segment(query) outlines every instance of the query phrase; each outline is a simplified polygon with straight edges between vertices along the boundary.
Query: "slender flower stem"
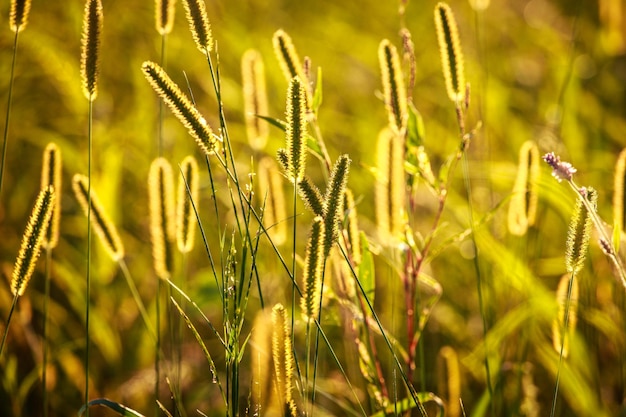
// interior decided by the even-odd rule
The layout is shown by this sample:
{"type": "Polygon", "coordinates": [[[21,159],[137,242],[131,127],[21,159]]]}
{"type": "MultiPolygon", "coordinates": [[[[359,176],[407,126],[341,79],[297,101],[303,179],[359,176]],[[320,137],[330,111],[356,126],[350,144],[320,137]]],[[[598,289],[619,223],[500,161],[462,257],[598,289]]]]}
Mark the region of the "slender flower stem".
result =
{"type": "Polygon", "coordinates": [[[2,356],[2,354],[5,344],[8,333],[11,320],[17,301],[19,295],[15,294],[13,299],[11,307],[8,315],[6,324],[5,329],[2,340],[0,344],[0,359],[2,356]]]}
{"type": "Polygon", "coordinates": [[[89,417],[89,375],[90,353],[90,305],[91,283],[91,211],[92,206],[91,199],[91,191],[92,151],[93,119],[93,100],[89,100],[88,121],[88,179],[89,181],[87,193],[87,263],[86,292],[85,300],[86,304],[85,321],[85,335],[86,339],[85,350],[85,388],[84,405],[86,409],[86,416],[89,417]]]}
{"type": "Polygon", "coordinates": [[[7,107],[4,132],[3,136],[2,157],[0,165],[0,197],[2,193],[3,178],[6,161],[6,152],[8,137],[10,118],[12,98],[12,94],[14,82],[14,74],[17,51],[19,31],[16,30],[14,40],[13,51],[11,67],[9,88],[8,92],[7,107]]]}
{"type": "Polygon", "coordinates": [[[49,400],[47,386],[47,371],[49,356],[49,309],[50,287],[50,279],[52,263],[52,250],[50,247],[46,247],[45,273],[44,306],[43,338],[43,353],[42,376],[43,404],[43,413],[44,417],[48,417],[48,402],[49,400]]]}

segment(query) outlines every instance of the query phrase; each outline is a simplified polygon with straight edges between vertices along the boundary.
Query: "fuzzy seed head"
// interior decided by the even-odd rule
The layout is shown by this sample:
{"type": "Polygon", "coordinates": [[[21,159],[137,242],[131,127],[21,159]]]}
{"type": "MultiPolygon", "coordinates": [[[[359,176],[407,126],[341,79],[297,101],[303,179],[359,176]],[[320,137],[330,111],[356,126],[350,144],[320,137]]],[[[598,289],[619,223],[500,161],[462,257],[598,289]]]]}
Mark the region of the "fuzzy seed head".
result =
{"type": "MultiPolygon", "coordinates": [[[[62,179],[61,175],[62,163],[61,151],[55,143],[49,143],[44,151],[43,163],[41,179],[41,183],[42,189],[46,189],[48,186],[52,186],[57,196],[61,196],[62,179]]],[[[54,205],[49,225],[46,233],[43,237],[43,245],[49,249],[56,247],[59,237],[61,206],[61,198],[54,198],[54,205]]]]}
{"type": "MultiPolygon", "coordinates": [[[[571,220],[566,243],[566,270],[572,274],[576,274],[582,270],[584,263],[588,247],[591,234],[593,221],[590,214],[579,197],[576,201],[574,213],[571,220]]],[[[594,210],[596,209],[598,195],[596,189],[590,188],[587,191],[587,196],[581,198],[587,198],[594,210]]]]}
{"type": "Polygon", "coordinates": [[[568,357],[569,351],[570,339],[576,329],[579,294],[579,290],[578,281],[575,275],[566,274],[561,277],[558,285],[556,295],[558,310],[557,318],[553,321],[552,332],[553,346],[556,351],[560,353],[562,348],[564,358],[568,357]]]}
{"type": "Polygon", "coordinates": [[[189,134],[193,137],[203,153],[206,155],[213,155],[218,149],[218,142],[211,128],[204,118],[189,99],[171,79],[163,69],[157,64],[153,62],[147,61],[142,64],[142,69],[146,78],[153,88],[179,120],[188,130],[189,134]]]}
{"type": "Polygon", "coordinates": [[[55,193],[51,185],[40,191],[22,238],[22,242],[14,268],[12,276],[11,287],[11,291],[14,296],[22,296],[34,270],[38,258],[40,254],[41,246],[47,228],[49,224],[52,213],[54,207],[55,193]]]}
{"type": "Polygon", "coordinates": [[[276,164],[270,157],[264,157],[259,161],[258,172],[259,200],[264,207],[263,216],[263,222],[271,234],[272,240],[276,245],[282,245],[287,240],[287,223],[284,221],[287,217],[282,179],[280,172],[277,168],[276,164]]]}
{"type": "Polygon", "coordinates": [[[10,14],[9,18],[10,28],[13,32],[20,32],[25,29],[28,22],[28,19],[31,6],[31,0],[11,0],[10,9],[10,14]]]}
{"type": "Polygon", "coordinates": [[[406,181],[404,173],[404,139],[388,127],[380,132],[377,145],[377,168],[376,197],[376,212],[378,228],[381,237],[400,236],[404,233],[405,221],[405,209],[406,181]]]}
{"type": "Polygon", "coordinates": [[[291,38],[284,30],[280,29],[273,34],[273,43],[274,51],[284,75],[287,81],[290,82],[294,77],[298,76],[301,80],[305,80],[302,64],[294,46],[291,38]]]}
{"type": "Polygon", "coordinates": [[[624,227],[626,216],[624,200],[626,196],[624,192],[625,187],[626,169],[626,147],[620,153],[615,166],[614,181],[613,208],[614,225],[617,227],[620,232],[624,232],[624,227]]]}
{"type": "Polygon", "coordinates": [[[318,318],[320,305],[322,276],[324,267],[324,219],[319,216],[315,216],[307,244],[305,259],[305,265],[303,273],[303,282],[301,303],[302,313],[305,320],[313,321],[318,318]]]}
{"type": "Polygon", "coordinates": [[[286,137],[286,141],[288,156],[288,174],[290,178],[294,183],[298,183],[303,178],[305,169],[307,152],[306,133],[306,92],[301,80],[298,76],[291,79],[287,96],[286,116],[287,122],[286,137]]]}
{"type": "Polygon", "coordinates": [[[89,195],[91,198],[91,222],[92,226],[110,257],[116,262],[124,257],[124,248],[116,228],[109,218],[93,188],[90,190],[89,180],[85,175],[75,174],[72,181],[72,188],[76,198],[82,208],[85,215],[88,216],[89,208],[89,195]]]}
{"type": "Polygon", "coordinates": [[[153,254],[153,259],[155,271],[158,277],[162,279],[169,279],[172,269],[173,258],[172,253],[172,246],[175,236],[173,186],[173,175],[171,167],[168,161],[164,158],[157,158],[152,162],[149,173],[148,186],[150,210],[150,226],[153,254]]]}
{"type": "Polygon", "coordinates": [[[264,64],[260,54],[257,50],[250,49],[243,54],[242,61],[242,79],[244,102],[245,121],[248,140],[251,147],[256,150],[260,150],[264,148],[267,142],[269,135],[269,125],[257,116],[268,114],[268,105],[265,78],[264,64]]]}
{"type": "Polygon", "coordinates": [[[398,132],[402,132],[405,129],[408,118],[407,107],[407,95],[400,63],[400,59],[396,48],[389,40],[385,39],[380,43],[378,53],[382,76],[383,91],[385,103],[389,120],[389,126],[398,132]]]}
{"type": "Polygon", "coordinates": [[[317,216],[324,216],[324,199],[322,195],[317,186],[313,183],[309,177],[304,176],[298,184],[298,192],[305,206],[310,210],[317,216]]]}
{"type": "Polygon", "coordinates": [[[324,200],[324,220],[325,224],[324,245],[324,257],[328,256],[333,245],[336,241],[339,235],[339,231],[344,212],[344,197],[349,171],[351,161],[345,153],[338,158],[332,170],[327,191],[324,200]]]}
{"type": "Polygon", "coordinates": [[[508,224],[509,230],[512,234],[521,236],[525,234],[528,227],[534,225],[536,217],[537,204],[538,200],[537,181],[540,172],[539,165],[539,151],[537,145],[532,141],[527,141],[521,146],[519,154],[519,163],[517,177],[514,186],[508,213],[508,224]]]}
{"type": "Polygon", "coordinates": [[[174,21],[175,13],[175,8],[176,0],[155,0],[155,7],[156,29],[160,35],[164,35],[169,34],[172,30],[174,21]]]}
{"type": "Polygon", "coordinates": [[[197,208],[199,193],[199,169],[196,160],[193,156],[186,156],[182,162],[180,168],[184,178],[180,177],[178,189],[178,201],[176,217],[176,237],[178,249],[181,253],[188,253],[193,249],[195,237],[195,217],[194,204],[197,208]]]}
{"type": "Polygon", "coordinates": [[[276,384],[278,395],[282,402],[289,410],[291,414],[296,417],[297,413],[292,395],[293,388],[292,384],[294,359],[290,335],[289,320],[285,308],[279,303],[274,306],[272,310],[272,323],[273,327],[272,334],[272,354],[276,379],[276,384]]]}
{"type": "Polygon", "coordinates": [[[346,217],[346,227],[350,253],[352,260],[357,267],[361,262],[361,256],[360,235],[357,212],[353,194],[350,189],[346,188],[344,195],[344,209],[347,214],[346,217]]]}
{"type": "Polygon", "coordinates": [[[435,22],[446,88],[449,97],[454,103],[459,103],[464,100],[466,91],[466,85],[464,73],[464,61],[460,43],[456,21],[452,11],[446,3],[440,2],[435,9],[435,22]]]}
{"type": "Polygon", "coordinates": [[[208,17],[205,4],[203,0],[183,0],[183,3],[188,23],[195,43],[197,47],[203,54],[208,55],[213,48],[213,41],[208,17]]]}
{"type": "Polygon", "coordinates": [[[82,87],[84,95],[89,101],[93,101],[97,96],[97,85],[99,68],[99,58],[100,36],[102,31],[103,19],[103,14],[101,0],[87,0],[84,11],[81,54],[81,71],[82,87]]]}

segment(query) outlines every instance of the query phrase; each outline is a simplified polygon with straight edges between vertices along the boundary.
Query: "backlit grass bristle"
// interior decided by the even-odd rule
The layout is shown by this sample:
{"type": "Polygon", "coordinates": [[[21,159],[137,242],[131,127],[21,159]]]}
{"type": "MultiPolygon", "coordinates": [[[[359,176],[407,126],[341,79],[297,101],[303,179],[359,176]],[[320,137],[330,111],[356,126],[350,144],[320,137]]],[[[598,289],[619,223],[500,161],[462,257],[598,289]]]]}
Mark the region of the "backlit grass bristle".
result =
{"type": "Polygon", "coordinates": [[[294,359],[293,354],[288,314],[283,305],[279,303],[274,306],[272,312],[272,354],[276,379],[276,386],[278,393],[280,399],[292,416],[298,416],[295,403],[293,399],[293,386],[292,384],[294,359]]]}
{"type": "Polygon", "coordinates": [[[153,88],[187,129],[205,155],[209,155],[214,154],[217,150],[218,145],[217,140],[213,133],[212,129],[189,99],[171,79],[163,69],[157,64],[153,62],[147,61],[142,64],[142,69],[146,78],[153,88]]]}
{"type": "Polygon", "coordinates": [[[280,29],[273,34],[273,45],[275,54],[285,77],[289,83],[297,75],[302,81],[306,80],[302,64],[294,46],[291,38],[284,30],[280,29]]]}
{"type": "Polygon", "coordinates": [[[324,240],[325,230],[324,219],[317,215],[313,220],[313,224],[309,236],[306,249],[305,262],[302,283],[302,293],[301,304],[302,314],[305,320],[313,321],[318,318],[321,295],[321,287],[325,256],[324,253],[324,240]]]}
{"type": "MultiPolygon", "coordinates": [[[[569,273],[576,274],[582,270],[584,263],[590,239],[593,221],[591,216],[585,207],[579,197],[576,201],[574,213],[571,219],[567,237],[566,248],[566,269],[569,273]]],[[[588,188],[586,192],[586,198],[594,209],[596,208],[598,194],[596,190],[592,188],[588,188]]]]}
{"type": "Polygon", "coordinates": [[[508,227],[511,234],[520,236],[525,234],[529,226],[531,226],[535,224],[538,196],[537,185],[537,181],[540,171],[539,165],[540,157],[537,145],[532,141],[527,141],[521,147],[519,153],[519,162],[516,180],[513,189],[508,214],[508,227]]]}
{"type": "Polygon", "coordinates": [[[171,275],[173,259],[172,252],[172,247],[175,237],[173,175],[171,166],[165,158],[157,158],[152,162],[149,173],[148,184],[150,223],[150,228],[153,252],[153,264],[157,276],[162,279],[169,279],[171,275]]]}
{"type": "MultiPolygon", "coordinates": [[[[62,160],[61,151],[55,143],[49,143],[44,151],[43,164],[42,168],[41,183],[42,189],[46,189],[48,186],[52,186],[57,196],[61,196],[62,178],[61,172],[62,168],[62,160]]],[[[61,206],[61,198],[55,198],[52,214],[47,231],[43,237],[43,245],[49,249],[56,247],[59,237],[61,206]]]]}
{"type": "Polygon", "coordinates": [[[87,0],[85,5],[83,23],[83,27],[81,49],[81,73],[83,93],[88,100],[93,101],[97,96],[97,87],[99,67],[99,58],[100,36],[102,30],[103,20],[103,14],[101,0],[87,0]]]}
{"type": "Polygon", "coordinates": [[[176,237],[178,250],[182,253],[190,253],[194,246],[196,217],[192,203],[197,207],[199,194],[199,169],[196,160],[193,156],[186,156],[181,164],[181,170],[184,177],[179,179],[176,221],[176,237]],[[187,186],[190,189],[188,194],[187,186]]]}
{"type": "Polygon", "coordinates": [[[31,0],[11,0],[10,9],[9,21],[10,25],[10,29],[14,32],[20,32],[25,29],[28,23],[28,19],[31,6],[31,0]]]}
{"type": "Polygon", "coordinates": [[[440,2],[435,9],[434,15],[439,47],[441,58],[444,77],[449,98],[455,103],[459,103],[465,100],[466,85],[464,73],[464,61],[460,43],[456,21],[452,11],[446,3],[440,2]]]}
{"type": "Polygon", "coordinates": [[[286,114],[287,123],[286,134],[286,146],[288,158],[288,174],[292,182],[297,183],[303,178],[305,169],[307,152],[306,129],[306,92],[302,80],[298,77],[293,77],[290,82],[287,95],[286,114]]]}
{"type": "Polygon", "coordinates": [[[405,220],[404,206],[406,197],[404,167],[404,146],[402,138],[388,127],[380,132],[377,145],[377,179],[375,191],[377,224],[379,232],[383,237],[391,235],[398,236],[404,232],[405,220]]]}
{"type": "Polygon", "coordinates": [[[204,54],[208,54],[213,48],[213,41],[208,17],[205,4],[203,0],[183,0],[183,4],[185,9],[187,19],[192,35],[194,41],[198,49],[204,54]]]}
{"type": "Polygon", "coordinates": [[[169,34],[172,30],[174,21],[175,13],[175,8],[176,0],[155,0],[155,6],[156,28],[160,35],[164,35],[169,34]]]}
{"type": "Polygon", "coordinates": [[[387,110],[389,122],[389,126],[401,133],[404,129],[408,118],[407,113],[407,102],[406,91],[398,53],[396,48],[389,40],[385,39],[379,45],[378,54],[382,77],[384,99],[387,110]]]}
{"type": "MultiPolygon", "coordinates": [[[[114,261],[120,261],[124,256],[124,248],[116,228],[109,218],[92,186],[91,191],[91,223],[99,238],[107,252],[114,261]]],[[[89,206],[89,180],[86,176],[79,174],[75,174],[72,181],[72,188],[77,200],[82,208],[85,215],[88,216],[89,206]]]]}
{"type": "Polygon", "coordinates": [[[564,358],[568,357],[569,352],[570,340],[574,333],[576,327],[579,295],[579,288],[576,276],[568,273],[562,276],[557,287],[556,298],[558,306],[558,311],[557,318],[553,321],[552,332],[553,346],[556,352],[560,353],[562,348],[564,358]],[[571,295],[569,301],[567,300],[571,284],[571,295]],[[566,318],[567,313],[567,323],[565,322],[566,318]]]}
{"type": "Polygon", "coordinates": [[[241,64],[242,70],[242,79],[244,103],[244,112],[247,135],[250,146],[256,150],[260,150],[265,147],[269,134],[269,127],[268,123],[260,119],[258,115],[268,115],[268,106],[264,65],[262,57],[258,51],[251,49],[244,53],[241,64]]]}
{"type": "Polygon", "coordinates": [[[298,184],[298,192],[305,206],[313,212],[317,216],[324,216],[324,198],[318,188],[311,180],[308,176],[304,176],[298,184]]]}
{"type": "Polygon", "coordinates": [[[360,234],[358,223],[358,219],[356,207],[353,194],[350,189],[346,188],[344,195],[344,210],[346,213],[346,222],[347,240],[349,245],[350,255],[353,262],[357,267],[361,262],[361,257],[360,234]]]}
{"type": "Polygon", "coordinates": [[[273,242],[277,245],[283,244],[287,238],[287,224],[285,220],[287,217],[282,177],[274,161],[268,157],[264,157],[259,161],[257,179],[258,177],[259,196],[260,202],[265,208],[263,215],[263,222],[267,227],[271,227],[270,231],[273,242]]]}
{"type": "Polygon", "coordinates": [[[439,351],[437,358],[437,366],[439,378],[439,382],[438,386],[440,395],[447,393],[446,412],[446,416],[453,417],[459,417],[461,413],[459,401],[461,397],[461,381],[458,356],[455,350],[449,346],[444,346],[439,351]]]}
{"type": "Polygon", "coordinates": [[[14,296],[22,296],[34,270],[38,258],[40,254],[41,245],[43,241],[54,208],[55,192],[52,186],[48,186],[40,191],[23,235],[20,249],[17,257],[12,276],[11,287],[11,291],[14,296]]]}
{"type": "Polygon", "coordinates": [[[626,215],[624,208],[625,206],[624,202],[625,194],[624,192],[626,175],[626,148],[620,152],[615,166],[614,179],[613,210],[614,226],[618,229],[620,233],[624,231],[624,227],[626,215]]]}
{"type": "Polygon", "coordinates": [[[327,190],[324,199],[324,214],[325,230],[323,242],[324,252],[324,257],[328,256],[333,245],[337,240],[344,213],[344,193],[346,188],[351,160],[346,153],[338,158],[331,172],[327,190]]]}

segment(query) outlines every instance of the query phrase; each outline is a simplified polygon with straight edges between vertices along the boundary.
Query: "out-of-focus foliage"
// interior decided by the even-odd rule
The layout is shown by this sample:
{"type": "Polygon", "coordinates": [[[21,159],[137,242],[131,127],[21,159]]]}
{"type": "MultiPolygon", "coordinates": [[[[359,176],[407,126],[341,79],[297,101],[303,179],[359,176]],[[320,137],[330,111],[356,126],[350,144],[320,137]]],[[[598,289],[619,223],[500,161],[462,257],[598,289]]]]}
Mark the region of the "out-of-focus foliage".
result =
{"type": "MultiPolygon", "coordinates": [[[[460,361],[461,397],[468,415],[489,415],[483,359],[487,350],[491,366],[495,410],[502,416],[548,415],[559,355],[553,351],[550,330],[558,309],[554,293],[564,269],[565,238],[575,196],[542,167],[536,223],[523,238],[510,235],[506,228],[508,200],[515,180],[518,149],[527,139],[536,141],[542,153],[553,151],[577,167],[576,183],[598,189],[598,213],[611,225],[612,172],[618,154],[626,144],[626,7],[621,0],[577,1],[555,0],[451,0],[465,56],[465,75],[472,88],[467,130],[479,124],[468,150],[479,265],[485,291],[486,320],[489,330],[485,344],[477,296],[472,247],[464,232],[469,228],[466,196],[460,169],[454,173],[442,224],[433,240],[434,253],[427,270],[444,288],[420,339],[423,362],[415,385],[438,394],[437,354],[443,346],[452,346],[460,361]]],[[[433,19],[434,2],[273,0],[261,1],[206,1],[219,63],[225,114],[241,173],[261,158],[248,145],[244,123],[240,60],[246,49],[257,48],[264,57],[270,117],[284,119],[287,84],[272,50],[272,33],[281,28],[290,34],[300,55],[311,58],[313,78],[323,68],[323,98],[318,121],[332,161],[345,152],[352,160],[348,185],[354,193],[360,221],[376,259],[376,309],[385,327],[403,344],[407,337],[403,329],[403,289],[396,273],[399,263],[376,236],[373,168],[378,132],[387,124],[377,53],[379,43],[385,37],[401,49],[400,29],[406,27],[412,35],[416,60],[414,88],[408,95],[424,122],[423,144],[437,176],[442,163],[460,146],[454,107],[447,98],[433,19]]],[[[11,302],[9,279],[29,211],[38,192],[43,150],[49,141],[57,142],[63,154],[63,188],[69,191],[72,174],[87,172],[87,102],[82,95],[79,68],[82,2],[35,1],[32,6],[28,27],[20,33],[5,174],[0,203],[0,331],[3,327],[11,302]]],[[[151,161],[157,156],[159,101],[140,71],[145,60],[161,61],[161,39],[155,28],[154,1],[145,0],[105,1],[98,94],[94,107],[93,186],[119,230],[126,249],[126,261],[150,313],[154,315],[157,280],[152,267],[148,212],[147,178],[151,161]]],[[[557,411],[561,416],[616,415],[623,411],[626,382],[625,289],[618,285],[601,250],[592,242],[589,259],[581,274],[577,332],[570,341],[568,361],[564,362],[557,411]]],[[[108,397],[148,414],[153,412],[154,347],[121,273],[94,237],[92,272],[92,397],[108,397]]],[[[52,257],[49,390],[52,415],[72,415],[82,406],[84,333],[86,220],[72,194],[62,194],[61,240],[52,257]]],[[[42,341],[43,265],[41,261],[18,308],[0,364],[0,415],[40,415],[42,341]]],[[[223,169],[214,172],[222,223],[218,229],[204,158],[183,126],[164,108],[164,155],[176,167],[188,153],[197,155],[202,170],[198,205],[213,255],[219,260],[220,241],[231,234],[235,223],[223,169]]],[[[206,60],[195,47],[179,1],[174,26],[165,43],[167,73],[190,95],[215,131],[219,127],[216,99],[206,60]]],[[[191,416],[198,409],[209,415],[225,415],[204,354],[190,333],[183,333],[182,400],[191,416]]],[[[220,299],[205,251],[199,246],[188,257],[188,278],[174,277],[209,317],[221,323],[220,299]]],[[[367,391],[358,368],[353,341],[338,308],[325,310],[325,328],[363,401],[367,391]]],[[[258,263],[266,305],[291,301],[290,281],[269,247],[261,247],[258,263]]],[[[321,357],[320,403],[331,413],[342,415],[345,402],[353,402],[326,351],[321,357]]],[[[438,200],[419,180],[409,219],[418,247],[430,232],[438,200]]],[[[5,115],[13,40],[8,24],[8,1],[0,8],[0,114],[5,115]]],[[[224,362],[222,346],[206,326],[196,325],[216,363],[224,362]]],[[[297,251],[302,257],[311,214],[299,203],[297,251]]],[[[272,156],[284,145],[284,132],[272,126],[265,154],[272,156]]],[[[317,183],[324,181],[322,166],[310,156],[308,172],[317,183]]],[[[385,373],[392,380],[391,361],[383,342],[377,343],[385,373]]],[[[246,332],[259,302],[253,293],[246,332]]],[[[252,378],[242,365],[242,387],[252,378]]],[[[197,312],[189,310],[191,320],[199,320],[197,312]]],[[[247,388],[240,395],[247,402],[247,388]]]]}

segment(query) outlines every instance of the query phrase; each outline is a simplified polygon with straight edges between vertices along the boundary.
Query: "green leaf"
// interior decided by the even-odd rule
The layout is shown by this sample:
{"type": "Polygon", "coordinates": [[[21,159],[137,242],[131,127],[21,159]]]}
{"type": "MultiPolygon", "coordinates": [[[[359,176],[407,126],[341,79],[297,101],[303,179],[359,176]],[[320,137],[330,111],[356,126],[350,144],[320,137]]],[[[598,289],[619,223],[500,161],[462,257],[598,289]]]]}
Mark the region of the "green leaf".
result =
{"type": "Polygon", "coordinates": [[[283,131],[283,132],[286,131],[286,122],[285,122],[281,120],[270,117],[256,114],[255,116],[260,119],[267,121],[267,122],[283,131]]]}
{"type": "MultiPolygon", "coordinates": [[[[386,409],[378,412],[369,417],[384,417],[392,415],[397,415],[404,414],[404,412],[414,409],[418,406],[412,398],[406,398],[394,404],[393,403],[386,407],[386,409]]],[[[437,407],[436,417],[443,417],[445,414],[443,401],[436,395],[430,392],[421,392],[417,394],[418,401],[422,405],[429,402],[434,402],[437,407]]]]}
{"type": "Polygon", "coordinates": [[[412,103],[409,103],[408,108],[409,111],[407,125],[407,146],[412,147],[423,146],[424,142],[425,134],[425,130],[422,116],[412,103]]]}
{"type": "Polygon", "coordinates": [[[307,145],[309,149],[314,155],[315,156],[322,161],[324,161],[324,156],[318,142],[315,138],[310,135],[307,134],[306,137],[307,141],[307,145]]]}
{"type": "Polygon", "coordinates": [[[365,293],[365,294],[372,304],[374,303],[375,289],[375,273],[373,256],[369,248],[369,244],[366,236],[364,232],[360,232],[360,241],[362,256],[362,260],[358,269],[358,277],[365,293]]]}
{"type": "Polygon", "coordinates": [[[104,398],[100,398],[88,402],[87,406],[83,405],[77,414],[80,416],[86,411],[86,409],[92,406],[97,405],[106,407],[112,410],[122,416],[133,417],[144,417],[144,415],[134,410],[116,402],[104,398]]]}
{"type": "Polygon", "coordinates": [[[316,85],[313,98],[312,108],[313,112],[317,115],[319,108],[321,105],[323,100],[322,85],[322,68],[318,66],[317,74],[316,85]]]}

